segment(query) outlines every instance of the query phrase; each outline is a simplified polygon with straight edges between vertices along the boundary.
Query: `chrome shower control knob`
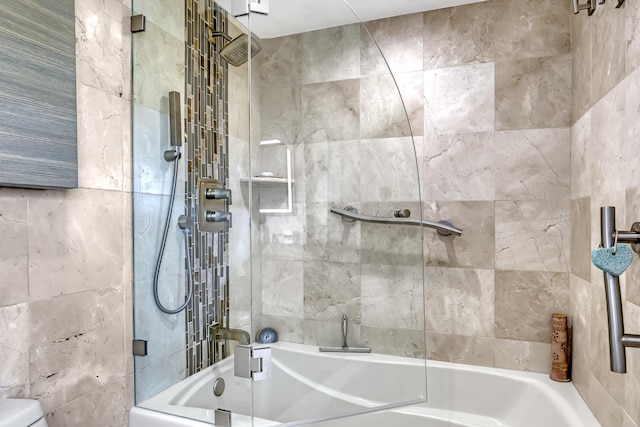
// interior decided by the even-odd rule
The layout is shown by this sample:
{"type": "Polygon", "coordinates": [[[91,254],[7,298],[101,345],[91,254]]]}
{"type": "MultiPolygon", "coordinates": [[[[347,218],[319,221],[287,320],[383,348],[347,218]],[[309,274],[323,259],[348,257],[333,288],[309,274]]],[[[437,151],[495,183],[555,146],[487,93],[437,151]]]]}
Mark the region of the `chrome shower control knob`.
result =
{"type": "Polygon", "coordinates": [[[227,199],[230,205],[231,203],[231,190],[222,188],[205,188],[205,195],[206,199],[210,200],[212,199],[216,200],[221,199],[227,199]]]}
{"type": "Polygon", "coordinates": [[[409,218],[411,214],[410,210],[408,209],[398,209],[394,210],[394,217],[401,218],[409,218]]]}
{"type": "Polygon", "coordinates": [[[205,217],[206,221],[211,222],[227,222],[230,228],[231,226],[231,220],[232,216],[231,213],[222,211],[207,211],[205,215],[205,217]]]}

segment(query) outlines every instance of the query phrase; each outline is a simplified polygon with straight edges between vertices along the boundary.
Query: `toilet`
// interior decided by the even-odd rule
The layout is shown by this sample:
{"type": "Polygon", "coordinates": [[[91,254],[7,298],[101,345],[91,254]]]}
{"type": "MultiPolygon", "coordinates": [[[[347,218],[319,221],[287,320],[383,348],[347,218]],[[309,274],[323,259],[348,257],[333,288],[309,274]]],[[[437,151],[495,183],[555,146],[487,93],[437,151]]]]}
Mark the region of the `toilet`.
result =
{"type": "Polygon", "coordinates": [[[48,427],[44,417],[44,412],[42,406],[39,401],[30,399],[22,399],[0,398],[0,427],[48,427]]]}

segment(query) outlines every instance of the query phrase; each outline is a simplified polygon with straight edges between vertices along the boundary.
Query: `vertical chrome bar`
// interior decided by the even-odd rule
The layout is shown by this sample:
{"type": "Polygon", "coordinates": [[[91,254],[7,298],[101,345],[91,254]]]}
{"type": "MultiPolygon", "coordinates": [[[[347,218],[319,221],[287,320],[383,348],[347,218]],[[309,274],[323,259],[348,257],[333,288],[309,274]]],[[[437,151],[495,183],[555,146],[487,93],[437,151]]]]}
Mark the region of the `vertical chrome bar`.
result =
{"type": "Polygon", "coordinates": [[[181,110],[180,93],[176,91],[170,91],[169,94],[169,105],[170,145],[173,147],[182,146],[181,127],[181,110]]]}
{"type": "MultiPolygon", "coordinates": [[[[610,365],[611,371],[618,373],[626,373],[626,357],[625,348],[623,344],[624,326],[622,308],[622,302],[619,281],[618,277],[604,272],[605,291],[609,328],[610,360],[610,365]]],[[[613,236],[615,232],[615,208],[610,206],[601,207],[601,236],[603,248],[613,247],[613,236]]]]}

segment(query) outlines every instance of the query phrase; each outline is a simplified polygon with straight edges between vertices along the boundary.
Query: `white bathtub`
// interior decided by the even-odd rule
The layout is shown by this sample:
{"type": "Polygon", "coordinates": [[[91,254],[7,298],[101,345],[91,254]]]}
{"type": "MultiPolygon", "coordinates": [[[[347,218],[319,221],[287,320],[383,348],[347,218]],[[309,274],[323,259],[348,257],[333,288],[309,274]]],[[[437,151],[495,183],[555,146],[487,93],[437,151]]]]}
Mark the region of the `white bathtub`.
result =
{"type": "MultiPolygon", "coordinates": [[[[415,427],[601,427],[571,383],[551,382],[548,375],[431,361],[427,361],[428,402],[315,424],[324,427],[385,427],[392,426],[415,427]]],[[[272,346],[273,379],[253,383],[255,427],[279,425],[302,419],[314,419],[325,414],[349,413],[391,402],[416,401],[423,397],[418,390],[424,390],[424,361],[408,358],[373,354],[367,355],[319,353],[318,347],[278,342],[272,346]]],[[[192,376],[138,405],[130,411],[129,427],[201,427],[213,425],[215,408],[232,410],[233,427],[251,427],[251,381],[233,377],[233,359],[229,358],[216,365],[192,376]],[[226,390],[219,398],[213,395],[213,382],[220,376],[226,381],[226,390]]]]}

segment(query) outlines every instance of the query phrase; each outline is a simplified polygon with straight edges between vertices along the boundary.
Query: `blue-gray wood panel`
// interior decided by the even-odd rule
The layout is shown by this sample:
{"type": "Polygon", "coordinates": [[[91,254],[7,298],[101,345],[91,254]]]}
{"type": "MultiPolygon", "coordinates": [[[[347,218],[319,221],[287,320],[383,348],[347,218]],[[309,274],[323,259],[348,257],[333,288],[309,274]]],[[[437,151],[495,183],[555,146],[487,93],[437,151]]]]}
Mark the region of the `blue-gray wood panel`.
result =
{"type": "Polygon", "coordinates": [[[0,0],[0,186],[8,186],[34,188],[76,188],[78,184],[77,163],[77,126],[75,74],[75,47],[74,0],[0,0]]]}

